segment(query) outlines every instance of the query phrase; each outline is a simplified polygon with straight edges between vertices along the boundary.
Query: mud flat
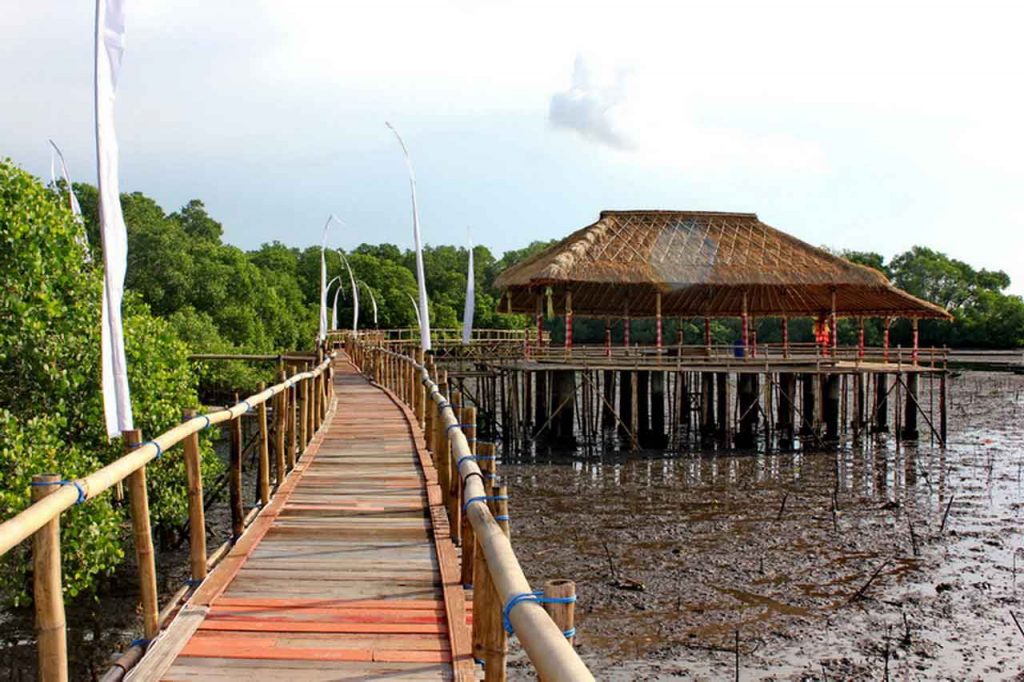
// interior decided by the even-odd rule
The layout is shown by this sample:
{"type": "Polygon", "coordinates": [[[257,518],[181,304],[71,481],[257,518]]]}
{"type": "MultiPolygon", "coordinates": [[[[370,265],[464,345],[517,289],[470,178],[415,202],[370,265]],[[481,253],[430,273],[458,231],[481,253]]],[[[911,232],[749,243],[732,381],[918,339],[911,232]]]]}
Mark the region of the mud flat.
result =
{"type": "MultiPolygon", "coordinates": [[[[740,679],[793,680],[919,680],[1024,679],[1024,637],[1010,614],[1024,622],[1024,480],[1024,375],[970,372],[951,380],[950,445],[944,450],[922,443],[898,448],[884,438],[865,447],[783,453],[640,455],[611,452],[596,460],[565,453],[501,467],[510,484],[514,546],[533,584],[558,576],[577,580],[580,601],[577,608],[580,652],[600,679],[735,679],[738,644],[740,679]]],[[[512,678],[526,678],[521,652],[514,652],[512,678]]]]}

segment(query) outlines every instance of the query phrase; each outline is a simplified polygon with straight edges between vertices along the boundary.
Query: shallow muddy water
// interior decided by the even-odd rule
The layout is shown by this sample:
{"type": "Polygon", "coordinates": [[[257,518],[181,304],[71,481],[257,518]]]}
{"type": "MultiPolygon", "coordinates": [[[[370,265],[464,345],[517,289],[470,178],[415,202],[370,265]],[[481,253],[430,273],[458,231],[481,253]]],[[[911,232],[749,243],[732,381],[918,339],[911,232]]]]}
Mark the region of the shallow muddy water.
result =
{"type": "MultiPolygon", "coordinates": [[[[1024,633],[1013,623],[1012,612],[1024,623],[1024,538],[1020,518],[1024,501],[1024,376],[969,372],[950,381],[950,445],[945,449],[880,442],[828,452],[680,454],[610,452],[599,458],[539,453],[500,468],[510,485],[513,545],[533,585],[555,577],[574,579],[578,587],[577,623],[579,651],[599,679],[735,679],[737,660],[741,679],[810,680],[913,680],[1024,679],[1024,633]],[[621,588],[632,581],[642,584],[643,590],[621,588]]],[[[513,679],[530,676],[522,652],[513,651],[513,679]]]]}

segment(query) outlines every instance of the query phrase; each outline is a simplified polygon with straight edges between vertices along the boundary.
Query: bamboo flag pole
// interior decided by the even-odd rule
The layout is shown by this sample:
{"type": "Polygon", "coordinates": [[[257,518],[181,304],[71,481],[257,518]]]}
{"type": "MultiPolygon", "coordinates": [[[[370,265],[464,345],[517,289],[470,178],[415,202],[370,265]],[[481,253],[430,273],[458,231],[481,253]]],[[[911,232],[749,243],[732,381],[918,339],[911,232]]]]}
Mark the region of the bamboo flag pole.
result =
{"type": "Polygon", "coordinates": [[[359,302],[358,295],[358,289],[352,269],[344,253],[340,249],[339,252],[348,272],[353,300],[353,325],[352,330],[354,334],[358,332],[359,302]]]}
{"type": "Polygon", "coordinates": [[[429,308],[426,287],[416,193],[416,185],[415,176],[410,156],[403,140],[398,132],[388,121],[384,123],[394,134],[402,149],[409,177],[412,203],[414,242],[416,254],[416,270],[419,298],[418,312],[421,341],[421,348],[425,351],[431,350],[431,340],[429,318],[429,308]]]}

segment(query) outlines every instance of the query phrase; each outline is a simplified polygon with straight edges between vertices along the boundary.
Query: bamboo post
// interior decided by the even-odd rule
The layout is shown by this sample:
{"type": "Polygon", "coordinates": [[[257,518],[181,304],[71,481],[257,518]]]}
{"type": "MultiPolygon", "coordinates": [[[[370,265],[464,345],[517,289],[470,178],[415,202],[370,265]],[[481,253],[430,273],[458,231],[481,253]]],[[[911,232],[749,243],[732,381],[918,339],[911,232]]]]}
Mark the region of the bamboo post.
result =
{"type": "MultiPolygon", "coordinates": [[[[130,500],[130,512],[138,566],[143,617],[144,635],[145,639],[151,639],[159,633],[158,611],[159,611],[154,554],[150,522],[146,476],[146,467],[142,466],[127,477],[128,489],[130,500]]],[[[142,443],[142,433],[140,429],[123,431],[122,436],[126,452],[132,451],[142,443]]]]}
{"type": "Polygon", "coordinates": [[[243,447],[242,420],[240,416],[230,421],[230,448],[229,481],[230,504],[232,525],[232,539],[237,540],[241,535],[244,529],[244,514],[242,498],[242,451],[243,447]]]}
{"type": "MultiPolygon", "coordinates": [[[[503,626],[501,599],[496,586],[494,586],[494,608],[488,610],[484,622],[485,626],[481,633],[485,665],[485,682],[504,682],[507,678],[506,670],[508,649],[508,635],[503,626]]],[[[510,537],[508,501],[508,490],[505,485],[484,486],[495,499],[491,502],[494,517],[505,536],[510,537]]],[[[483,563],[486,567],[486,557],[483,563]]],[[[484,554],[481,548],[480,555],[484,554]]]]}
{"type": "MultiPolygon", "coordinates": [[[[424,409],[423,430],[425,441],[433,457],[435,444],[433,439],[434,433],[434,424],[437,411],[435,405],[426,392],[426,386],[424,386],[424,409]]],[[[429,377],[433,378],[435,375],[433,364],[429,359],[426,366],[429,377]]]]}
{"type": "MultiPolygon", "coordinates": [[[[418,380],[420,373],[413,367],[414,410],[417,425],[422,428],[424,423],[426,402],[425,401],[425,386],[422,381],[418,380]]],[[[416,363],[422,366],[424,361],[424,351],[419,347],[415,352],[415,359],[416,363]]]]}
{"type": "Polygon", "coordinates": [[[309,411],[308,407],[309,399],[309,383],[308,379],[303,379],[300,384],[301,388],[300,425],[300,450],[297,454],[297,458],[305,448],[309,441],[310,435],[309,411]]]}
{"type": "MultiPolygon", "coordinates": [[[[276,485],[279,489],[284,482],[286,461],[285,455],[288,389],[284,389],[275,398],[274,418],[275,424],[275,461],[276,485]]],[[[278,383],[283,383],[286,379],[286,373],[282,370],[278,374],[278,383]]]]}
{"type": "Polygon", "coordinates": [[[293,385],[289,390],[289,396],[287,402],[287,428],[289,444],[287,448],[287,466],[289,471],[295,468],[298,448],[298,428],[299,406],[299,389],[297,385],[293,385]]]}
{"type": "MultiPolygon", "coordinates": [[[[203,486],[201,468],[201,457],[198,431],[185,438],[183,445],[187,484],[189,523],[189,535],[191,578],[199,581],[206,577],[208,568],[205,528],[205,513],[203,505],[203,486]]],[[[188,420],[196,416],[196,410],[191,409],[184,412],[184,419],[188,420]]]]}
{"type": "MultiPolygon", "coordinates": [[[[32,543],[33,581],[33,598],[35,610],[35,625],[37,640],[37,661],[39,680],[46,681],[68,682],[66,623],[62,587],[60,536],[60,515],[56,515],[34,533],[32,543]]],[[[32,477],[31,497],[33,504],[60,489],[60,476],[53,474],[41,474],[32,477]]]]}
{"type": "MultiPolygon", "coordinates": [[[[259,463],[259,492],[261,505],[265,507],[270,502],[269,457],[269,431],[268,427],[266,402],[264,401],[257,406],[258,423],[260,440],[259,463]]],[[[260,392],[266,391],[266,383],[260,382],[260,392]]]]}
{"type": "MultiPolygon", "coordinates": [[[[438,472],[439,484],[442,491],[443,501],[448,505],[449,493],[449,481],[448,476],[450,467],[446,466],[450,460],[450,452],[449,443],[445,429],[445,421],[439,412],[435,415],[434,450],[434,462],[438,472]]],[[[447,398],[447,370],[439,370],[437,383],[443,397],[447,398]]]]}
{"type": "Polygon", "coordinates": [[[544,601],[544,608],[555,623],[565,634],[570,643],[574,643],[575,637],[575,610],[576,588],[574,581],[562,579],[545,581],[543,589],[543,597],[547,600],[559,600],[558,602],[544,601]]]}
{"type": "MultiPolygon", "coordinates": [[[[474,571],[475,540],[472,527],[468,522],[468,518],[463,515],[461,520],[462,558],[462,585],[473,585],[474,571]]],[[[477,430],[476,426],[477,410],[475,406],[467,406],[462,411],[462,417],[463,429],[471,454],[476,455],[477,451],[477,430]]],[[[463,500],[463,490],[461,473],[456,470],[455,475],[455,485],[453,491],[457,508],[461,511],[463,500]]]]}
{"type": "MultiPolygon", "coordinates": [[[[448,485],[449,489],[448,504],[448,511],[452,541],[457,545],[462,543],[462,526],[461,491],[462,483],[460,475],[449,454],[446,458],[446,467],[448,471],[448,485]]],[[[457,424],[463,424],[463,402],[464,398],[460,390],[452,390],[450,399],[457,424]]],[[[445,426],[444,439],[450,444],[449,435],[445,426]]]]}

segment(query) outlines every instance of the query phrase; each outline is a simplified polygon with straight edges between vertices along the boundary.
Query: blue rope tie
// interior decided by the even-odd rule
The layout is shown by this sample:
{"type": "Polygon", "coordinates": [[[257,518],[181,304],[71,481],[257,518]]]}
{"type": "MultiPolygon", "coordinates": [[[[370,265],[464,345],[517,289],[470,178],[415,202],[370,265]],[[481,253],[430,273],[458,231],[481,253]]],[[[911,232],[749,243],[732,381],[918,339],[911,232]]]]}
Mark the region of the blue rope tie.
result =
{"type": "Polygon", "coordinates": [[[477,455],[474,457],[478,460],[496,460],[498,456],[494,455],[477,455]]]}
{"type": "Polygon", "coordinates": [[[444,409],[452,407],[451,406],[451,404],[446,401],[443,401],[437,405],[438,409],[439,412],[443,412],[444,409]]]}
{"type": "Polygon", "coordinates": [[[496,521],[502,522],[502,521],[506,522],[510,521],[510,517],[507,515],[499,515],[494,517],[496,521]]]}
{"type": "Polygon", "coordinates": [[[446,431],[449,431],[454,428],[471,428],[475,427],[475,424],[451,424],[446,427],[446,431]]]}
{"type": "Polygon", "coordinates": [[[468,499],[463,506],[463,511],[467,510],[470,504],[477,502],[498,501],[507,500],[509,499],[507,495],[499,495],[489,496],[486,495],[482,496],[475,496],[468,499]]]}
{"type": "Polygon", "coordinates": [[[460,468],[463,462],[470,460],[475,460],[477,456],[471,455],[467,455],[459,458],[456,463],[456,469],[460,468]]]}
{"type": "Polygon", "coordinates": [[[571,604],[576,603],[577,597],[573,595],[566,597],[545,597],[542,590],[537,590],[532,593],[538,598],[539,603],[562,604],[571,604]]]}
{"type": "Polygon", "coordinates": [[[478,440],[474,437],[472,438],[466,438],[467,442],[470,443],[476,443],[477,441],[478,440]]]}
{"type": "Polygon", "coordinates": [[[184,584],[188,586],[196,586],[200,585],[203,581],[202,579],[190,579],[185,579],[184,584]]]}
{"type": "Polygon", "coordinates": [[[144,445],[153,445],[157,450],[157,460],[164,456],[164,450],[156,440],[144,440],[141,442],[137,442],[129,443],[128,446],[133,450],[144,445]]]}
{"type": "Polygon", "coordinates": [[[503,607],[502,612],[503,625],[507,633],[512,634],[514,633],[509,617],[512,609],[521,602],[528,601],[539,602],[536,594],[532,592],[514,594],[503,607]]]}
{"type": "Polygon", "coordinates": [[[146,648],[150,642],[150,640],[141,638],[132,641],[129,645],[129,649],[134,647],[139,646],[143,648],[146,648]]]}
{"type": "Polygon", "coordinates": [[[72,485],[77,489],[78,497],[75,504],[79,505],[85,502],[87,498],[86,492],[81,484],[76,480],[66,480],[62,479],[57,481],[34,481],[30,482],[30,486],[48,486],[52,485],[63,486],[72,485]]]}
{"type": "Polygon", "coordinates": [[[567,630],[563,631],[564,636],[568,639],[574,637],[576,634],[576,628],[574,627],[567,630]]]}
{"type": "Polygon", "coordinates": [[[253,409],[249,402],[245,400],[240,404],[244,404],[246,407],[246,412],[248,412],[252,410],[253,409]]]}

